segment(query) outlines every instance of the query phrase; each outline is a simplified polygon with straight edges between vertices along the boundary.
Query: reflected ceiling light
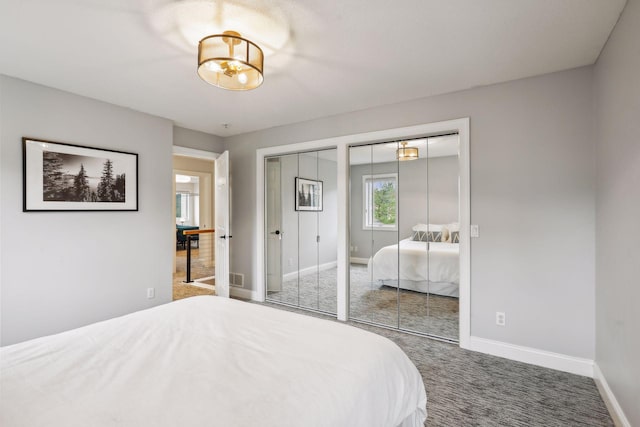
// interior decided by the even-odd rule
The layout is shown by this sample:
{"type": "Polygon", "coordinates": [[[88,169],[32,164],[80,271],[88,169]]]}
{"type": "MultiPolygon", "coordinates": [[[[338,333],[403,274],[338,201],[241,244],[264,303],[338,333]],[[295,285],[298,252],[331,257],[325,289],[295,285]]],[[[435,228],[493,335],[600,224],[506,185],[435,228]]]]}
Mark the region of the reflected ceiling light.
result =
{"type": "Polygon", "coordinates": [[[419,158],[419,153],[417,147],[407,147],[408,142],[404,141],[400,143],[401,147],[396,150],[396,156],[397,160],[403,161],[408,160],[414,160],[419,158]]]}
{"type": "Polygon", "coordinates": [[[188,183],[191,181],[191,177],[189,176],[178,174],[176,174],[175,179],[176,183],[188,183]]]}
{"type": "Polygon", "coordinates": [[[264,59],[263,52],[259,46],[243,37],[237,32],[227,30],[221,34],[211,35],[201,39],[198,46],[198,75],[206,82],[220,88],[231,90],[249,90],[254,89],[261,85],[264,79],[263,74],[263,65],[264,59]]]}

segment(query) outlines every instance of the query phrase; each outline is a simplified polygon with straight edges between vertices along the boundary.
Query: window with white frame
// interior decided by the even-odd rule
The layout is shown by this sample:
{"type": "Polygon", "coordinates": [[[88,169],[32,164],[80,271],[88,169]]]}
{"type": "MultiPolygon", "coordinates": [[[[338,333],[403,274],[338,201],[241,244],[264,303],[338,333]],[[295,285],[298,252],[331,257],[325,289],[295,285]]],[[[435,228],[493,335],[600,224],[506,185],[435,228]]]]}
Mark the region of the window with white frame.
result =
{"type": "Polygon", "coordinates": [[[397,174],[387,174],[363,175],[363,229],[369,229],[388,230],[393,231],[397,230],[397,174]]]}
{"type": "Polygon", "coordinates": [[[176,222],[183,224],[191,220],[190,209],[190,193],[186,192],[176,192],[176,222]]]}

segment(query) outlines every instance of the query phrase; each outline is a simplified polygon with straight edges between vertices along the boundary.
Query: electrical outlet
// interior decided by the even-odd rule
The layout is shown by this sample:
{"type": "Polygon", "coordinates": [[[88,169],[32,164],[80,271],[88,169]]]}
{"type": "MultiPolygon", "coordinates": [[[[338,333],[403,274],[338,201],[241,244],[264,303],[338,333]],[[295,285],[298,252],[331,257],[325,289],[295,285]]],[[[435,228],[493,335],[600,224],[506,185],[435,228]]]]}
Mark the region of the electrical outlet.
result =
{"type": "Polygon", "coordinates": [[[153,288],[147,288],[147,298],[149,299],[153,299],[155,296],[155,289],[153,288]]]}
{"type": "Polygon", "coordinates": [[[470,236],[475,238],[479,237],[479,226],[477,225],[473,225],[473,223],[470,227],[470,236]]]}
{"type": "Polygon", "coordinates": [[[506,322],[506,317],[504,312],[496,312],[496,325],[501,326],[505,326],[506,322]]]}
{"type": "Polygon", "coordinates": [[[294,265],[294,261],[293,258],[289,258],[288,260],[288,264],[290,267],[294,265]]]}

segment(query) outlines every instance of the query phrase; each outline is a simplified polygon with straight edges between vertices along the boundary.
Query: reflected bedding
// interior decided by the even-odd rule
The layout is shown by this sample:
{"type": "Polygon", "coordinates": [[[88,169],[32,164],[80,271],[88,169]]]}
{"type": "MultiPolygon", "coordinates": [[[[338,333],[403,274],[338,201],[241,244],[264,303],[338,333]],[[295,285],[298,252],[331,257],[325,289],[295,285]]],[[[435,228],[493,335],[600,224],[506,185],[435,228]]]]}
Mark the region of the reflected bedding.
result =
{"type": "Polygon", "coordinates": [[[458,297],[460,276],[459,267],[459,243],[429,242],[428,247],[426,242],[414,241],[410,239],[405,239],[394,245],[390,245],[382,248],[369,260],[368,267],[369,276],[373,282],[388,286],[398,287],[421,292],[425,292],[441,295],[458,297]]]}

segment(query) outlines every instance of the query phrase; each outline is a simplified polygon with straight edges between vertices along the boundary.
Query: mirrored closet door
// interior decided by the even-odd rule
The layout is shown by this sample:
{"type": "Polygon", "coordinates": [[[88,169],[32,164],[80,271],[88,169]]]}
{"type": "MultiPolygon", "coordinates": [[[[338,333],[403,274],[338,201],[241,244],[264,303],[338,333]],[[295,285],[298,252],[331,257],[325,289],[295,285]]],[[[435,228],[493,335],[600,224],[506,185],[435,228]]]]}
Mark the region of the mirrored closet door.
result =
{"type": "Polygon", "coordinates": [[[312,310],[335,314],[337,309],[336,301],[337,291],[336,283],[337,271],[337,157],[335,149],[274,156],[265,159],[265,264],[267,291],[266,300],[312,310]]]}
{"type": "Polygon", "coordinates": [[[379,282],[383,279],[389,283],[398,281],[397,256],[398,226],[397,222],[398,208],[397,202],[398,192],[398,163],[388,158],[388,152],[395,150],[389,146],[394,144],[378,144],[350,147],[350,288],[350,318],[396,328],[398,324],[398,289],[390,286],[380,286],[379,282]],[[384,265],[372,264],[373,257],[384,249],[385,254],[384,265]]]}
{"type": "Polygon", "coordinates": [[[350,318],[451,340],[458,340],[459,236],[458,135],[441,136],[350,147],[350,318]]]}

